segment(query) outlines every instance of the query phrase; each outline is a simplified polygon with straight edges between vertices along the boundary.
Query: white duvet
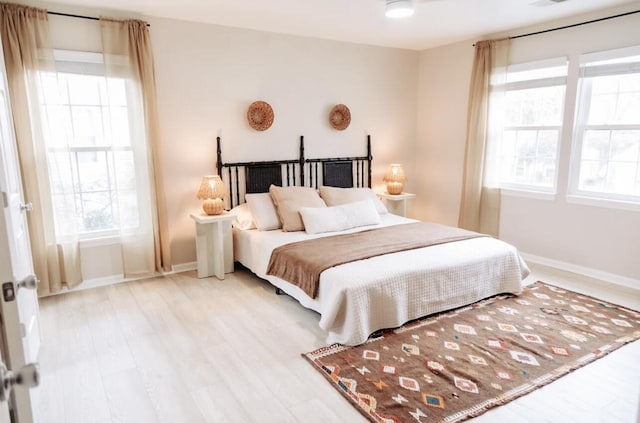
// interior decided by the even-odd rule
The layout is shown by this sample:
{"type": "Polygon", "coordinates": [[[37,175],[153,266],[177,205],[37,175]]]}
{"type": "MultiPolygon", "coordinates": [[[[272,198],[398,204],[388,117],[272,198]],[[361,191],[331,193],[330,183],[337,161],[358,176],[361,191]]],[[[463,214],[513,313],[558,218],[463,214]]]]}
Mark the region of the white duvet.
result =
{"type": "MultiPolygon", "coordinates": [[[[327,334],[327,342],[354,345],[362,344],[374,331],[397,327],[415,318],[469,304],[498,293],[521,291],[521,282],[530,272],[514,246],[488,236],[384,255],[341,265],[326,270],[321,274],[318,296],[313,300],[296,286],[279,278],[265,275],[272,250],[278,246],[293,242],[338,234],[328,233],[311,235],[304,232],[241,230],[234,229],[234,258],[259,276],[298,300],[304,306],[321,313],[319,325],[327,334]]],[[[362,227],[338,233],[350,233],[379,227],[416,221],[386,213],[380,225],[362,227]]]]}

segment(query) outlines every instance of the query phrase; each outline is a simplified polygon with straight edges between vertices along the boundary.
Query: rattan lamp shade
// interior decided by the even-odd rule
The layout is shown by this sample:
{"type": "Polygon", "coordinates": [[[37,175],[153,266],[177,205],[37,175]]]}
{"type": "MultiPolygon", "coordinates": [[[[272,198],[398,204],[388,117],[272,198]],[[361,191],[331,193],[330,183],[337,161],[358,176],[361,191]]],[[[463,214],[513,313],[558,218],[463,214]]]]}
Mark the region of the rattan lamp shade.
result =
{"type": "Polygon", "coordinates": [[[403,193],[403,184],[407,179],[406,175],[403,168],[401,164],[391,164],[388,169],[384,177],[383,176],[383,181],[387,182],[387,191],[389,194],[396,195],[403,193]]]}
{"type": "Polygon", "coordinates": [[[221,214],[224,210],[224,203],[222,199],[228,194],[228,190],[219,175],[209,175],[203,177],[197,195],[197,199],[203,199],[203,209],[207,215],[216,215],[221,214]]]}

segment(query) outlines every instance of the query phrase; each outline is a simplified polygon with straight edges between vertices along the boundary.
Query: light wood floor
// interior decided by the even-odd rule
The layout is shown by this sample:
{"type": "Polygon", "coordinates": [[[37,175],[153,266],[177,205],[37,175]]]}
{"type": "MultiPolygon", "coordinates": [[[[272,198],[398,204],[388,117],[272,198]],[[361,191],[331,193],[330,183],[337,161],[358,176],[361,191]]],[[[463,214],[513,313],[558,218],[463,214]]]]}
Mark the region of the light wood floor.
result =
{"type": "MultiPolygon", "coordinates": [[[[40,304],[43,342],[40,358],[42,384],[36,391],[37,423],[181,422],[363,422],[367,421],[299,355],[325,345],[323,332],[317,327],[319,316],[288,297],[275,295],[271,286],[246,271],[237,271],[222,281],[213,278],[197,279],[195,272],[80,291],[43,299],[40,304]]],[[[474,422],[614,422],[637,423],[640,395],[640,341],[637,341],[534,392],[476,418],[474,422]]],[[[640,310],[640,296],[637,291],[627,291],[573,275],[535,267],[529,281],[542,280],[640,310]]]]}

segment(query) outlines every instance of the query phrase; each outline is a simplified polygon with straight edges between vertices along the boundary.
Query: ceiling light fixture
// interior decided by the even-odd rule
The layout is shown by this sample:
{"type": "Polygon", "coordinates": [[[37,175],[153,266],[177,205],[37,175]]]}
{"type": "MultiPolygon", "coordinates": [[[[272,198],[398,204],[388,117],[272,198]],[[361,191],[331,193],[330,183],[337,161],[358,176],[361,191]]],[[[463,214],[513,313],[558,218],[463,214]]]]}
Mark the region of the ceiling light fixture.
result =
{"type": "Polygon", "coordinates": [[[386,10],[385,15],[389,18],[403,18],[408,17],[414,14],[413,6],[411,0],[386,0],[386,10]]]}

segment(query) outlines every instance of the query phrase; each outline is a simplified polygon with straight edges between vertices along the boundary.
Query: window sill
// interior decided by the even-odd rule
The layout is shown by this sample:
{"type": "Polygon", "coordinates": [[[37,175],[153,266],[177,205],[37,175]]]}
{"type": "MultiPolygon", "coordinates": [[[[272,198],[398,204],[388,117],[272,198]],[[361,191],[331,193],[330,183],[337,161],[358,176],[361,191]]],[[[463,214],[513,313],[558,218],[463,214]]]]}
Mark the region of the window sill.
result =
{"type": "Polygon", "coordinates": [[[640,203],[636,203],[632,202],[616,200],[591,197],[577,195],[567,195],[567,203],[598,207],[634,211],[640,211],[640,203]]]}
{"type": "Polygon", "coordinates": [[[91,248],[105,246],[116,245],[120,245],[120,236],[108,236],[97,238],[93,238],[83,239],[79,240],[79,246],[81,249],[86,248],[91,248]]]}
{"type": "Polygon", "coordinates": [[[551,193],[535,191],[521,190],[506,188],[501,188],[501,195],[511,197],[516,197],[549,201],[555,201],[556,197],[556,193],[551,193]]]}

